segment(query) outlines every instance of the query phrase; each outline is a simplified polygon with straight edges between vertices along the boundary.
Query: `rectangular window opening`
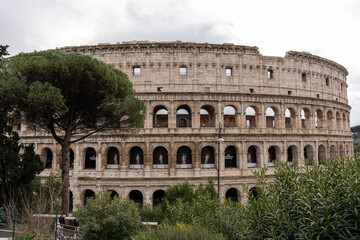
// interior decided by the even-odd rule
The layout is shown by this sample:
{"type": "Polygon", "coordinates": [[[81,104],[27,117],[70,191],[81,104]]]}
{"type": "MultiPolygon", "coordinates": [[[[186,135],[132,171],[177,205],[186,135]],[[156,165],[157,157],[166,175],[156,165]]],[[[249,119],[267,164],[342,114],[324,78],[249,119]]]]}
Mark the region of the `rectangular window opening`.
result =
{"type": "Polygon", "coordinates": [[[307,81],[307,74],[306,73],[302,73],[301,77],[302,75],[302,81],[305,82],[307,81]]]}
{"type": "Polygon", "coordinates": [[[329,86],[329,78],[326,78],[326,86],[329,86]]]}
{"type": "Polygon", "coordinates": [[[293,93],[290,91],[288,91],[288,95],[291,95],[293,93]]]}
{"type": "Polygon", "coordinates": [[[157,87],[157,91],[160,92],[164,91],[163,90],[163,87],[157,87]]]}
{"type": "Polygon", "coordinates": [[[268,79],[272,79],[273,77],[273,70],[272,69],[268,69],[267,72],[267,77],[268,79]]]}
{"type": "Polygon", "coordinates": [[[250,93],[254,93],[254,89],[251,88],[249,89],[250,93]]]}
{"type": "Polygon", "coordinates": [[[139,76],[141,72],[141,70],[139,66],[134,66],[133,69],[133,73],[135,76],[139,76]]]}
{"type": "Polygon", "coordinates": [[[184,67],[180,67],[180,75],[182,76],[186,76],[187,74],[187,68],[183,66],[184,67]]]}
{"type": "Polygon", "coordinates": [[[231,77],[232,75],[232,68],[226,68],[226,75],[227,77],[231,77]]]}
{"type": "Polygon", "coordinates": [[[320,96],[321,95],[317,94],[317,98],[320,98],[320,96]]]}

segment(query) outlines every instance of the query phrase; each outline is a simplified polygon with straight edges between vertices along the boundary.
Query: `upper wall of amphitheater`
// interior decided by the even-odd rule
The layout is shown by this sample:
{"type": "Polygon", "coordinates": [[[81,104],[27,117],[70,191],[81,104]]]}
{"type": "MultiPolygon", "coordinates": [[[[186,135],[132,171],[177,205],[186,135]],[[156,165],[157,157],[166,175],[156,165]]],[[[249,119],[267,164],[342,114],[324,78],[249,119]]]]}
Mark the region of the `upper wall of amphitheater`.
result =
{"type": "Polygon", "coordinates": [[[343,66],[333,61],[305,52],[288,51],[284,57],[262,56],[257,47],[244,46],[231,44],[188,43],[179,41],[173,42],[162,42],[132,41],[114,44],[102,44],[91,46],[63,47],[58,50],[77,52],[95,57],[125,72],[130,78],[137,93],[149,93],[158,91],[171,93],[192,92],[227,93],[281,95],[310,98],[317,98],[347,104],[347,84],[346,79],[348,72],[343,66]]]}

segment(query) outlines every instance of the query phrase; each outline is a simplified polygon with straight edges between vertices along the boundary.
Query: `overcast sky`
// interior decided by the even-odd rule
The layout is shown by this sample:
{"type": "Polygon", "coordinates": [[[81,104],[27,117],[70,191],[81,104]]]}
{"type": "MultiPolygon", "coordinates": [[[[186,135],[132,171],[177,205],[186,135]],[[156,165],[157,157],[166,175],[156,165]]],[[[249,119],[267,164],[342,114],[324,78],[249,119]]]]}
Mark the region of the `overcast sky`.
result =
{"type": "Polygon", "coordinates": [[[228,42],[241,45],[258,46],[261,54],[272,56],[285,56],[285,52],[290,50],[305,51],[336,61],[348,69],[348,89],[349,103],[352,108],[351,115],[351,126],[360,125],[360,1],[354,0],[232,0],[129,0],[0,0],[0,44],[10,45],[9,52],[14,55],[20,52],[27,52],[44,50],[67,46],[91,45],[99,43],[114,43],[131,40],[170,41],[177,40],[195,42],[221,43],[228,42]]]}

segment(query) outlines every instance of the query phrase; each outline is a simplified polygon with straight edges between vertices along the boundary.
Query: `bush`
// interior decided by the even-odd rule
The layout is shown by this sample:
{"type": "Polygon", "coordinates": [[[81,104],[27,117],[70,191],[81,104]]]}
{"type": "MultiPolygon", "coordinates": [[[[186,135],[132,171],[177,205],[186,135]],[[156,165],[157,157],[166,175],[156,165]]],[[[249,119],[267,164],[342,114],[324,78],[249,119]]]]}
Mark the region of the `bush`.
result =
{"type": "Polygon", "coordinates": [[[201,227],[212,233],[221,233],[227,236],[233,236],[237,234],[238,223],[241,218],[240,209],[244,207],[240,204],[236,203],[229,200],[225,199],[223,203],[219,200],[213,184],[210,180],[209,183],[205,188],[201,184],[198,189],[195,191],[186,183],[172,187],[166,191],[165,200],[162,204],[162,219],[159,223],[170,225],[178,224],[182,223],[201,227]],[[177,198],[172,195],[179,196],[187,196],[178,198],[177,198]],[[171,204],[167,199],[173,199],[171,204]],[[179,192],[184,192],[184,195],[179,194],[179,192]]]}
{"type": "Polygon", "coordinates": [[[305,167],[304,172],[300,172],[298,168],[294,167],[290,167],[285,164],[279,166],[275,174],[275,182],[272,184],[265,185],[265,170],[256,173],[259,183],[258,194],[259,200],[252,199],[242,211],[243,219],[239,225],[239,235],[241,239],[350,239],[357,238],[360,234],[360,159],[351,160],[343,158],[344,159],[330,160],[323,165],[316,165],[312,167],[305,167]]]}
{"type": "Polygon", "coordinates": [[[151,229],[149,228],[144,231],[139,232],[137,235],[132,236],[131,240],[174,240],[172,239],[181,240],[225,240],[226,238],[219,234],[213,234],[207,231],[206,229],[194,226],[192,226],[181,224],[173,226],[166,225],[168,226],[160,226],[156,229],[151,229]]]}
{"type": "Polygon", "coordinates": [[[104,190],[99,192],[95,198],[88,198],[86,206],[78,206],[78,210],[73,215],[77,218],[84,233],[84,238],[91,240],[102,239],[100,240],[113,239],[126,239],[140,228],[140,214],[137,206],[134,202],[116,197],[112,201],[110,191],[104,190]]]}

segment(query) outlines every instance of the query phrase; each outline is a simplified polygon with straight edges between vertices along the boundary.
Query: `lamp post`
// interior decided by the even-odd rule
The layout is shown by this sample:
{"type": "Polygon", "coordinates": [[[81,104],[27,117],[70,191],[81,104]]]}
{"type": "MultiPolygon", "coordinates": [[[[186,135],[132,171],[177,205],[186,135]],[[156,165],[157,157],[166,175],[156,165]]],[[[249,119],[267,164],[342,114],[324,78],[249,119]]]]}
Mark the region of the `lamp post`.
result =
{"type": "Polygon", "coordinates": [[[224,140],[221,134],[221,123],[219,123],[219,127],[218,144],[218,162],[217,166],[218,176],[218,197],[220,200],[220,146],[221,142],[225,141],[224,140]]]}

